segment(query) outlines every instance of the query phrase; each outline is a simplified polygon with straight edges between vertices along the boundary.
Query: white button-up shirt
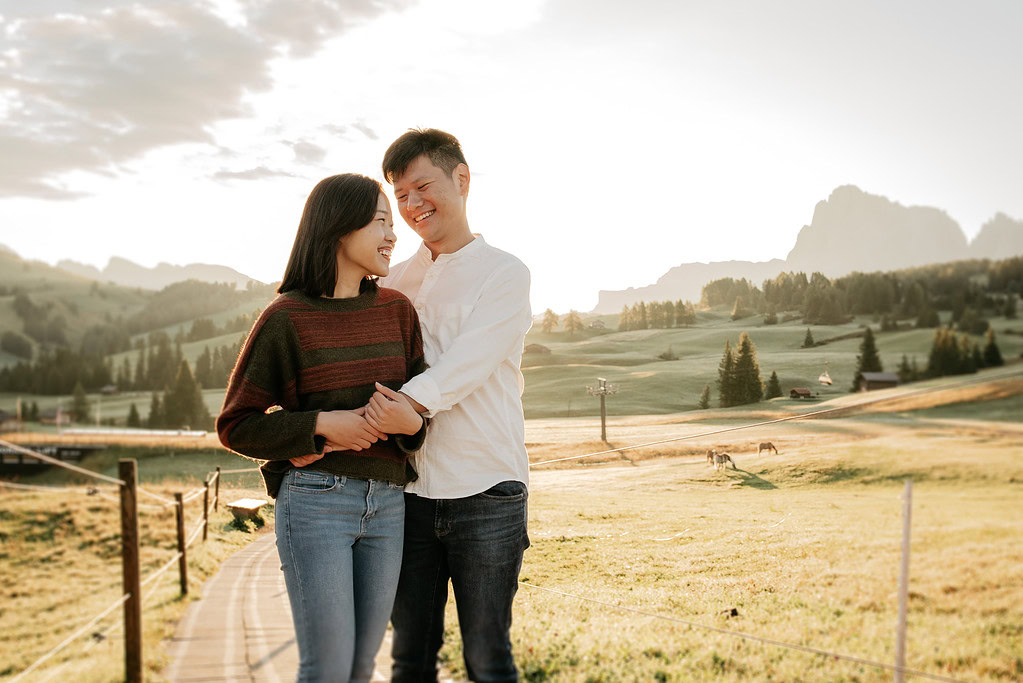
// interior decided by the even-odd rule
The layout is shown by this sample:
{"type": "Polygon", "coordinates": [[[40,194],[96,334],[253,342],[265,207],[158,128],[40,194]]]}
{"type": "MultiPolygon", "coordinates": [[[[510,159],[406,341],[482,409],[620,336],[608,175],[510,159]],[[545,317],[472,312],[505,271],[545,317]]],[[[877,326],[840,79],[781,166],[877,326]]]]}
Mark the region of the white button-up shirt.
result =
{"type": "Polygon", "coordinates": [[[412,301],[422,324],[425,359],[430,369],[406,383],[400,390],[428,409],[427,416],[432,418],[423,448],[411,458],[419,479],[407,485],[405,491],[433,499],[459,498],[477,494],[504,480],[516,480],[528,485],[528,468],[521,397],[524,386],[520,365],[524,339],[532,323],[529,299],[530,274],[527,267],[513,255],[490,246],[478,234],[474,240],[453,254],[439,254],[435,262],[425,243],[411,259],[391,267],[389,274],[379,285],[399,290],[412,301]]]}

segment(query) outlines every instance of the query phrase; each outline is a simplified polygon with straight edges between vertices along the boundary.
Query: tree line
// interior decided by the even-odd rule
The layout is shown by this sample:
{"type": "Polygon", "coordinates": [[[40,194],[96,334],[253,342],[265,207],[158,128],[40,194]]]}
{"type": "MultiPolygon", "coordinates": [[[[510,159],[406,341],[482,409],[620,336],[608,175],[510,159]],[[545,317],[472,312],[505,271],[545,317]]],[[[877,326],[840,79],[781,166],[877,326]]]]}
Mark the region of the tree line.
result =
{"type": "Polygon", "coordinates": [[[974,260],[927,266],[884,273],[855,273],[832,280],[820,273],[787,272],[764,281],[761,289],[746,279],[722,278],[703,286],[700,303],[703,307],[731,306],[733,320],[757,314],[765,316],[765,323],[777,322],[777,313],[784,311],[797,311],[809,324],[840,324],[862,314],[885,317],[891,325],[898,320],[911,320],[916,327],[937,327],[940,323],[937,310],[951,310],[953,323],[972,334],[983,334],[987,328],[986,316],[1002,315],[1015,318],[1018,298],[1023,292],[1023,256],[998,261],[974,260]]]}
{"type": "MultiPolygon", "coordinates": [[[[156,332],[136,341],[135,354],[126,353],[118,363],[97,353],[82,353],[63,348],[42,351],[34,362],[22,361],[14,365],[0,369],[0,391],[46,395],[65,395],[73,392],[75,385],[80,382],[86,391],[97,391],[108,385],[115,385],[119,391],[139,391],[162,390],[174,382],[183,359],[181,342],[173,343],[165,332],[156,332]]],[[[244,339],[244,334],[236,342],[212,347],[207,345],[196,361],[195,378],[204,388],[225,388],[244,339]]]]}
{"type": "Polygon", "coordinates": [[[696,320],[695,307],[692,302],[679,300],[674,302],[668,300],[647,303],[643,300],[631,306],[625,305],[619,317],[618,330],[623,331],[646,329],[661,329],[685,327],[695,324],[696,320]]]}

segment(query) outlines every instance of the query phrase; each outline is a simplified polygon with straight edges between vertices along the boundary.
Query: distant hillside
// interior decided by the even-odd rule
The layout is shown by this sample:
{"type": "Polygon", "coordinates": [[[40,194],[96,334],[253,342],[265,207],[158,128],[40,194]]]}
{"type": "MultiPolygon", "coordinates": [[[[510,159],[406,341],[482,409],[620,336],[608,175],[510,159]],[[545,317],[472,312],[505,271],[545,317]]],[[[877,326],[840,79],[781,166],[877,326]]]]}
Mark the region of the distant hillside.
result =
{"type": "Polygon", "coordinates": [[[1001,259],[1023,253],[1023,223],[999,213],[984,225],[973,243],[969,244],[960,226],[942,210],[930,207],[907,207],[881,196],[869,194],[852,185],[837,187],[827,199],[817,204],[811,224],[803,227],[786,259],[763,262],[736,261],[704,263],[685,263],[670,270],[653,285],[616,291],[601,290],[593,313],[616,313],[625,305],[654,300],[699,299],[702,286],[715,279],[726,277],[745,278],[759,286],[762,281],[785,271],[821,272],[830,277],[839,277],[856,271],[865,272],[887,271],[916,266],[975,258],[1001,259]]]}
{"type": "Polygon", "coordinates": [[[109,282],[128,287],[140,287],[144,289],[159,290],[171,284],[191,279],[211,283],[233,283],[243,288],[254,279],[226,266],[203,264],[191,264],[183,266],[161,263],[151,269],[119,257],[112,257],[105,268],[101,270],[93,266],[79,263],[71,260],[62,260],[57,263],[57,267],[80,276],[103,282],[109,282]]]}
{"type": "Polygon", "coordinates": [[[688,263],[672,268],[653,285],[619,291],[600,290],[599,302],[593,313],[618,313],[623,306],[633,304],[639,301],[686,300],[699,301],[702,287],[711,281],[726,277],[731,277],[737,279],[744,278],[759,285],[764,279],[773,278],[787,269],[786,260],[774,259],[766,262],[733,261],[705,263],[688,263]]]}
{"type": "Polygon", "coordinates": [[[998,214],[983,225],[980,231],[969,247],[971,258],[983,258],[998,259],[1013,255],[1023,254],[1023,221],[1016,221],[1002,213],[998,214]]]}
{"type": "MultiPolygon", "coordinates": [[[[89,278],[42,262],[22,259],[10,249],[0,249],[0,333],[13,333],[26,340],[32,349],[31,357],[38,359],[41,349],[65,348],[75,352],[89,350],[107,354],[124,351],[131,347],[131,336],[161,330],[173,337],[180,333],[187,334],[196,319],[210,318],[209,335],[223,335],[225,326],[231,327],[232,339],[237,337],[238,318],[264,306],[273,296],[273,287],[256,283],[241,288],[232,284],[192,281],[176,282],[156,292],[136,286],[124,286],[89,278]]],[[[9,353],[0,354],[0,367],[14,365],[19,358],[9,353]]],[[[242,324],[246,330],[251,323],[250,319],[242,324]]]]}

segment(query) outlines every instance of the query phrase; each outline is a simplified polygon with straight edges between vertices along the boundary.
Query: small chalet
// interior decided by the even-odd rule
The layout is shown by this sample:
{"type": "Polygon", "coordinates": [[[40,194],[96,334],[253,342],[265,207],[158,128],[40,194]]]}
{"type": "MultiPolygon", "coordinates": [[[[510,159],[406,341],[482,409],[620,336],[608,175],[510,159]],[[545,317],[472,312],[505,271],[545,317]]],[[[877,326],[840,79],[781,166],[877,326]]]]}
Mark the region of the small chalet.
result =
{"type": "Polygon", "coordinates": [[[589,328],[594,329],[605,329],[606,325],[604,321],[599,319],[593,321],[589,324],[589,328]]]}
{"type": "Polygon", "coordinates": [[[113,384],[109,384],[104,386],[100,389],[101,394],[106,395],[116,395],[120,393],[117,385],[113,384]]]}
{"type": "Polygon", "coordinates": [[[795,399],[812,398],[812,391],[808,388],[803,388],[794,388],[790,390],[790,398],[795,399]]]}
{"type": "Polygon", "coordinates": [[[550,354],[551,352],[549,348],[539,344],[533,343],[525,346],[523,350],[523,354],[550,354]]]}
{"type": "Polygon", "coordinates": [[[899,383],[899,378],[895,373],[885,372],[862,372],[858,379],[858,386],[860,392],[896,387],[899,383]]]}

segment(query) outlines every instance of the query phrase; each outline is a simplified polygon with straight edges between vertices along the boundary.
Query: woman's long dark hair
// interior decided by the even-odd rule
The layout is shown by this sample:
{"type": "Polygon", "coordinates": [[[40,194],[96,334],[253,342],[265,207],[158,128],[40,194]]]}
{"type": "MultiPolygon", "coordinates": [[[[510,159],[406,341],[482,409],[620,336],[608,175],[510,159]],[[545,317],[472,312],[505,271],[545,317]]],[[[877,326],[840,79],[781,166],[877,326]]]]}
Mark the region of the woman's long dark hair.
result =
{"type": "Polygon", "coordinates": [[[336,252],[342,237],[369,224],[375,216],[381,187],[377,180],[357,174],[341,174],[325,178],[316,185],[307,199],[286,269],[278,293],[294,290],[299,290],[312,297],[332,296],[337,280],[336,252]]]}

